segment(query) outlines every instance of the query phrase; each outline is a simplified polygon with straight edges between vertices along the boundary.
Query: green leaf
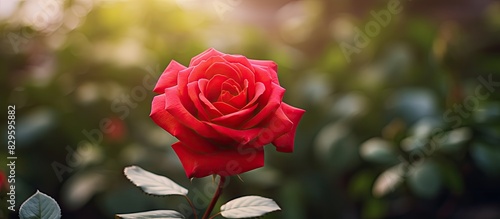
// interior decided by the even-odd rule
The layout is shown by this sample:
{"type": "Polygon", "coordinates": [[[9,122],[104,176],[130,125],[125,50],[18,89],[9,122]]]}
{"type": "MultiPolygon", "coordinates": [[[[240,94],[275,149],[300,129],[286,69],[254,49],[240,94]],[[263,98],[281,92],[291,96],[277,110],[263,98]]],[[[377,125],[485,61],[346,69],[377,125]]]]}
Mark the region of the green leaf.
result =
{"type": "Polygon", "coordinates": [[[480,142],[476,142],[472,145],[471,149],[471,154],[477,166],[484,172],[489,175],[494,176],[500,176],[500,149],[498,146],[494,146],[480,142]]]}
{"type": "Polygon", "coordinates": [[[185,218],[183,215],[176,211],[170,210],[153,210],[155,211],[142,212],[138,213],[122,214],[117,214],[116,216],[117,218],[130,219],[148,219],[152,218],[157,219],[181,219],[185,218]]]}
{"type": "Polygon", "coordinates": [[[373,190],[372,192],[375,197],[381,197],[388,193],[392,191],[398,186],[400,185],[403,179],[404,174],[404,164],[398,164],[388,169],[378,176],[374,183],[373,190]]]}
{"type": "Polygon", "coordinates": [[[491,102],[483,105],[473,112],[473,117],[475,121],[475,122],[483,124],[497,124],[500,120],[500,103],[496,102],[491,102]]]}
{"type": "Polygon", "coordinates": [[[409,132],[409,136],[405,138],[401,141],[401,149],[407,152],[411,152],[415,151],[424,150],[426,146],[429,142],[430,138],[436,130],[440,130],[442,126],[441,120],[431,117],[426,117],[419,120],[410,128],[409,132]]]}
{"type": "Polygon", "coordinates": [[[410,170],[408,178],[408,182],[409,186],[412,190],[417,195],[423,198],[431,198],[435,196],[441,187],[442,179],[440,173],[439,168],[434,162],[430,161],[421,161],[423,162],[414,163],[410,166],[410,170]]]}
{"type": "Polygon", "coordinates": [[[157,175],[149,172],[139,167],[135,166],[131,166],[124,169],[124,173],[129,180],[137,186],[141,188],[145,193],[153,195],[181,195],[185,196],[188,192],[188,190],[182,187],[171,180],[163,176],[157,175]]]}
{"type": "Polygon", "coordinates": [[[440,144],[439,149],[445,152],[451,153],[454,152],[459,151],[464,146],[466,142],[472,138],[472,131],[470,128],[466,127],[462,127],[445,133],[444,134],[441,138],[433,138],[434,142],[439,142],[440,144]]]}
{"type": "Polygon", "coordinates": [[[37,190],[37,192],[25,201],[21,206],[19,212],[19,217],[22,219],[56,219],[61,218],[61,211],[59,206],[55,200],[46,194],[42,193],[37,190]]]}
{"type": "Polygon", "coordinates": [[[397,161],[396,154],[392,148],[389,142],[381,138],[371,138],[363,143],[360,148],[360,154],[365,160],[378,163],[396,163],[397,161]]]}
{"type": "Polygon", "coordinates": [[[267,213],[282,209],[277,205],[275,201],[271,199],[258,196],[245,196],[235,199],[234,199],[221,206],[221,216],[228,218],[244,218],[259,217],[267,213]]]}
{"type": "Polygon", "coordinates": [[[359,153],[356,145],[359,144],[356,139],[352,134],[348,124],[342,121],[331,123],[322,128],[315,140],[315,153],[319,160],[327,166],[329,173],[336,174],[343,172],[355,167],[359,159],[359,153]]]}
{"type": "Polygon", "coordinates": [[[407,151],[405,152],[410,152],[422,150],[428,143],[429,142],[428,138],[424,137],[408,136],[401,141],[400,145],[402,150],[407,151]]]}

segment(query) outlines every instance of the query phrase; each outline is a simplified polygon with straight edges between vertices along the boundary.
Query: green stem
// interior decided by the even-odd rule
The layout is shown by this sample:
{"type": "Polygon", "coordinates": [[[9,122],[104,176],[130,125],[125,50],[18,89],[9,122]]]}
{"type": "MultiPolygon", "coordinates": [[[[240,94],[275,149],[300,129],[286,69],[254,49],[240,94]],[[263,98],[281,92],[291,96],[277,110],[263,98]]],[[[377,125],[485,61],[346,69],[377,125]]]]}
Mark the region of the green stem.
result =
{"type": "Polygon", "coordinates": [[[220,178],[218,186],[216,191],[209,205],[202,218],[203,219],[208,219],[212,211],[220,196],[222,192],[226,179],[226,177],[222,176],[220,176],[220,178]]]}

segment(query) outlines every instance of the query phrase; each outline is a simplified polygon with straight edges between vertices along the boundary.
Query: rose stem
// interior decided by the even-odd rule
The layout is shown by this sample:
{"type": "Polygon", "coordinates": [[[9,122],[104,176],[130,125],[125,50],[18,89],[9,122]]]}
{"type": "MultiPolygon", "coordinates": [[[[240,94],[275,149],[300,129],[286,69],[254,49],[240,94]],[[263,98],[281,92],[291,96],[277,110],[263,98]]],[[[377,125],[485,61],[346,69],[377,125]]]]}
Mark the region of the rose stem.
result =
{"type": "Polygon", "coordinates": [[[220,178],[218,186],[216,191],[209,205],[202,218],[203,219],[208,219],[218,199],[221,194],[225,183],[226,177],[224,176],[220,176],[220,178]]]}
{"type": "Polygon", "coordinates": [[[219,213],[215,214],[211,217],[208,219],[213,219],[217,216],[222,214],[221,213],[220,211],[219,213]]]}
{"type": "Polygon", "coordinates": [[[183,196],[185,197],[192,209],[194,217],[196,218],[194,219],[198,219],[197,213],[195,208],[192,202],[187,195],[183,196]]]}

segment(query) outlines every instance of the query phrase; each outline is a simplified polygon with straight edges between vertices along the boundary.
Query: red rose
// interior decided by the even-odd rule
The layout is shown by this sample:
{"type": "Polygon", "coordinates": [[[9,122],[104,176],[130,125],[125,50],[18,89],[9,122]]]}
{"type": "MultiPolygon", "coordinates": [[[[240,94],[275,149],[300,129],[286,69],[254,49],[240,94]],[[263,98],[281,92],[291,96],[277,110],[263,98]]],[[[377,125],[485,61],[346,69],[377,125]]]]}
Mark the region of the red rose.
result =
{"type": "Polygon", "coordinates": [[[273,61],[261,60],[252,60],[240,55],[231,55],[222,53],[214,49],[210,49],[192,58],[188,68],[175,61],[171,61],[160,77],[153,91],[160,94],[154,97],[150,116],[154,122],[180,140],[172,146],[182,164],[188,177],[202,177],[213,174],[224,176],[235,175],[264,166],[264,153],[263,146],[270,143],[274,144],[277,150],[283,152],[293,152],[294,138],[297,124],[305,111],[291,106],[282,102],[285,89],[280,86],[277,75],[277,66],[273,61]]]}

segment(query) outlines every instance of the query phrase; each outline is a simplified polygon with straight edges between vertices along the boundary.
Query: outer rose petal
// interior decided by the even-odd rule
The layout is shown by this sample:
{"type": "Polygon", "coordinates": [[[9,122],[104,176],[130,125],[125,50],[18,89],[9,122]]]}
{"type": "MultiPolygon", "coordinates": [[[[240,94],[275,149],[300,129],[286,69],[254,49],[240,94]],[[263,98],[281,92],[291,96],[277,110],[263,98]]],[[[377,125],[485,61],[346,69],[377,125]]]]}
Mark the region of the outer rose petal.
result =
{"type": "Polygon", "coordinates": [[[188,84],[188,92],[190,99],[195,107],[196,107],[198,117],[202,117],[200,118],[204,120],[209,120],[210,118],[210,116],[203,107],[199,98],[200,91],[199,86],[197,82],[192,82],[188,84]]]}
{"type": "Polygon", "coordinates": [[[276,109],[280,106],[285,90],[285,89],[276,84],[272,83],[273,89],[270,95],[270,97],[266,104],[256,115],[243,125],[243,129],[251,128],[257,125],[270,115],[275,112],[276,109]]]}
{"type": "Polygon", "coordinates": [[[207,74],[211,67],[214,65],[218,66],[219,65],[224,65],[229,63],[224,63],[225,61],[224,59],[218,56],[214,56],[216,57],[211,57],[206,60],[202,60],[198,65],[194,66],[190,66],[192,69],[187,78],[187,82],[197,81],[198,80],[202,78],[206,78],[209,79],[211,78],[206,76],[209,74],[207,74]]]}
{"type": "Polygon", "coordinates": [[[254,67],[258,67],[257,66],[265,70],[267,70],[266,66],[267,67],[271,70],[268,70],[272,79],[272,83],[273,82],[279,85],[279,82],[277,74],[277,65],[274,61],[266,60],[249,60],[252,65],[254,65],[254,67]]]}
{"type": "Polygon", "coordinates": [[[199,153],[191,150],[181,142],[177,142],[171,146],[179,158],[184,168],[188,178],[196,177],[201,178],[209,175],[216,174],[223,176],[229,176],[238,174],[252,170],[264,166],[264,151],[261,149],[241,148],[241,150],[222,150],[212,153],[199,153]]]}
{"type": "Polygon", "coordinates": [[[257,137],[248,145],[254,148],[259,148],[274,141],[277,138],[291,131],[294,125],[292,121],[286,116],[281,107],[279,107],[274,114],[270,116],[265,128],[262,128],[257,137]]]}
{"type": "Polygon", "coordinates": [[[201,61],[209,59],[211,57],[218,56],[222,56],[226,54],[220,52],[213,48],[209,48],[211,49],[208,49],[196,56],[191,59],[189,66],[193,66],[198,65],[201,61]]]}
{"type": "Polygon", "coordinates": [[[256,65],[269,67],[275,71],[276,73],[277,71],[277,65],[274,61],[268,60],[257,60],[249,59],[249,61],[252,65],[256,65]]]}
{"type": "Polygon", "coordinates": [[[206,125],[199,120],[195,117],[185,108],[180,99],[179,94],[177,90],[177,86],[176,86],[165,89],[165,108],[171,115],[175,117],[176,120],[185,126],[194,130],[200,135],[204,137],[211,138],[216,138],[220,137],[211,127],[206,125]]]}
{"type": "Polygon", "coordinates": [[[287,133],[276,139],[272,142],[276,147],[277,151],[284,152],[293,152],[294,144],[294,139],[296,131],[296,129],[301,118],[305,112],[306,111],[289,105],[285,103],[281,103],[281,108],[286,115],[293,123],[293,128],[287,133]]]}
{"type": "Polygon", "coordinates": [[[159,94],[162,94],[166,88],[174,86],[177,84],[177,79],[179,72],[180,71],[186,69],[186,67],[173,60],[172,60],[163,72],[158,80],[158,81],[153,91],[159,94]]]}
{"type": "Polygon", "coordinates": [[[245,66],[250,69],[251,69],[252,66],[248,59],[244,56],[240,55],[232,55],[226,54],[222,57],[226,60],[231,63],[237,63],[245,66]]]}
{"type": "Polygon", "coordinates": [[[211,153],[218,150],[218,147],[213,145],[205,140],[196,133],[190,129],[186,127],[177,121],[174,116],[173,116],[165,110],[165,95],[163,94],[154,97],[150,116],[155,123],[161,127],[187,145],[192,149],[200,152],[211,153]]]}
{"type": "Polygon", "coordinates": [[[262,133],[263,128],[257,128],[242,130],[234,129],[218,125],[214,123],[208,123],[206,124],[211,126],[211,127],[222,135],[226,136],[233,140],[234,144],[232,145],[242,145],[246,144],[255,139],[262,133]]]}

